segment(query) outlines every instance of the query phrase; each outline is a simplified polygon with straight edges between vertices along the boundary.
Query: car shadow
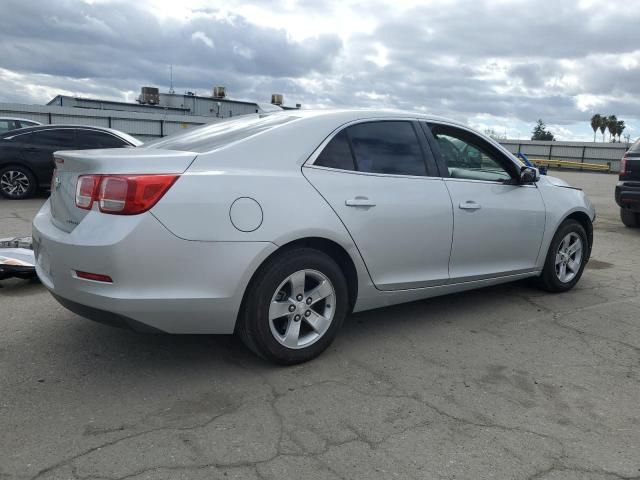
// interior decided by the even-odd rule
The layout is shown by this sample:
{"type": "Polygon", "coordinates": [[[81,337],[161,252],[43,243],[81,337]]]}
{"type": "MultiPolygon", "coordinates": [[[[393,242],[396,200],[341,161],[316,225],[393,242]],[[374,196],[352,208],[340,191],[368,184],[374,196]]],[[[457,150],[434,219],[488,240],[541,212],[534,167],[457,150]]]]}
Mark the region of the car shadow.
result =
{"type": "MultiPolygon", "coordinates": [[[[102,325],[80,317],[66,310],[47,295],[42,295],[43,300],[49,308],[33,325],[29,337],[29,349],[44,351],[55,350],[61,364],[65,366],[64,376],[79,374],[85,371],[88,364],[99,363],[101,367],[93,371],[92,375],[97,375],[106,368],[110,372],[121,370],[129,375],[135,371],[160,373],[164,370],[199,368],[205,366],[215,371],[227,365],[257,373],[283,368],[259,358],[248,350],[235,335],[181,335],[140,333],[125,329],[102,325]]],[[[316,361],[320,361],[337,350],[345,352],[353,345],[371,341],[372,336],[383,338],[402,334],[397,327],[404,331],[421,328],[423,334],[428,334],[430,328],[473,315],[479,310],[489,311],[498,299],[506,296],[545,295],[527,286],[526,281],[460,293],[352,314],[346,320],[333,347],[316,361]]],[[[44,294],[44,287],[34,282],[12,280],[0,290],[0,295],[26,299],[35,293],[44,294]]]]}

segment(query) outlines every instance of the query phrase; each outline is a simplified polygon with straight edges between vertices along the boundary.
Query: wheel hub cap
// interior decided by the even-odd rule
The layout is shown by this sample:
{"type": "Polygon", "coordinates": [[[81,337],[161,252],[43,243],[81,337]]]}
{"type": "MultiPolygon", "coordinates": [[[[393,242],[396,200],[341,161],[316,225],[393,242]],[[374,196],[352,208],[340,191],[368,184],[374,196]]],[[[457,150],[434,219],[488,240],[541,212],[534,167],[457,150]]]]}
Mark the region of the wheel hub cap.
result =
{"type": "Polygon", "coordinates": [[[308,269],[293,273],[281,283],[272,298],[269,309],[269,321],[272,334],[279,343],[288,348],[297,349],[307,347],[320,339],[329,328],[334,317],[335,295],[335,290],[329,279],[319,271],[308,269]]]}
{"type": "Polygon", "coordinates": [[[583,243],[581,237],[575,233],[571,232],[565,236],[558,246],[555,259],[555,269],[557,278],[564,283],[570,282],[575,278],[579,271],[582,264],[583,248],[583,243]]]}
{"type": "Polygon", "coordinates": [[[24,194],[29,189],[29,180],[25,174],[19,171],[8,170],[0,178],[0,186],[1,190],[10,196],[19,196],[24,194]]]}

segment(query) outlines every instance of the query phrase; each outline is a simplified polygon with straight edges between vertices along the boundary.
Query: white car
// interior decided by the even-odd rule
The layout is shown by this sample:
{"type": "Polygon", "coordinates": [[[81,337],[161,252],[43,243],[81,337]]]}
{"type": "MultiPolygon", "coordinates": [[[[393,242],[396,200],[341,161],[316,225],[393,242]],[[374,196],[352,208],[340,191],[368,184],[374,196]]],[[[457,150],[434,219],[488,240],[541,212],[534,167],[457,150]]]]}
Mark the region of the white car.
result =
{"type": "Polygon", "coordinates": [[[250,349],[268,359],[286,364],[309,360],[328,347],[348,313],[532,277],[546,290],[563,291],[572,288],[580,278],[591,251],[594,209],[583,192],[551,177],[540,177],[536,169],[522,166],[510,153],[494,141],[456,122],[419,114],[379,111],[307,111],[295,110],[210,124],[132,149],[57,152],[52,195],[34,219],[33,236],[39,278],[63,306],[88,318],[136,329],[176,333],[239,334],[250,349]]]}
{"type": "Polygon", "coordinates": [[[0,117],[0,134],[13,130],[29,127],[41,125],[41,123],[36,121],[21,118],[13,117],[0,117]]]}

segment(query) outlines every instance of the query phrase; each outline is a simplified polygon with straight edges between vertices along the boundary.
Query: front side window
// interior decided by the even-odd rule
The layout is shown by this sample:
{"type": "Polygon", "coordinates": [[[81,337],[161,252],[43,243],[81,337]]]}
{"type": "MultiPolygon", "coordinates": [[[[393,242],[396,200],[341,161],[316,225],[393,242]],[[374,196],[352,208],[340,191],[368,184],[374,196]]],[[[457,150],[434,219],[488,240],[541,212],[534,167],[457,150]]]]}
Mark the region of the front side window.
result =
{"type": "Polygon", "coordinates": [[[0,120],[0,134],[12,130],[19,128],[20,128],[18,122],[13,120],[0,120]]]}
{"type": "Polygon", "coordinates": [[[426,163],[415,131],[411,122],[405,121],[377,121],[356,124],[345,129],[336,135],[327,145],[315,161],[315,165],[369,173],[421,176],[427,176],[426,163]]]}
{"type": "Polygon", "coordinates": [[[492,146],[481,138],[468,131],[458,128],[445,125],[432,124],[430,127],[439,149],[443,160],[447,166],[450,178],[491,181],[502,183],[511,180],[512,176],[508,169],[509,167],[492,146]]]}

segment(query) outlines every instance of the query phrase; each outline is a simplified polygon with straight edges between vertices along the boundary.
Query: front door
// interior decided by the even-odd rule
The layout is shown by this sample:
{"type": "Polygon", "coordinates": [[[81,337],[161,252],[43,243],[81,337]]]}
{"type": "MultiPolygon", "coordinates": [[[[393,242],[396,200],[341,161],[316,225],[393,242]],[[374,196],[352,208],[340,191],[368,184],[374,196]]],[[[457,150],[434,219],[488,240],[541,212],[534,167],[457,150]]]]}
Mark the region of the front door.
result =
{"type": "Polygon", "coordinates": [[[535,184],[519,184],[517,165],[495,146],[469,130],[448,125],[431,123],[430,127],[434,138],[436,155],[440,155],[448,173],[444,181],[453,201],[454,232],[449,270],[452,282],[464,281],[528,272],[535,270],[545,226],[545,207],[540,193],[535,184]]]}

